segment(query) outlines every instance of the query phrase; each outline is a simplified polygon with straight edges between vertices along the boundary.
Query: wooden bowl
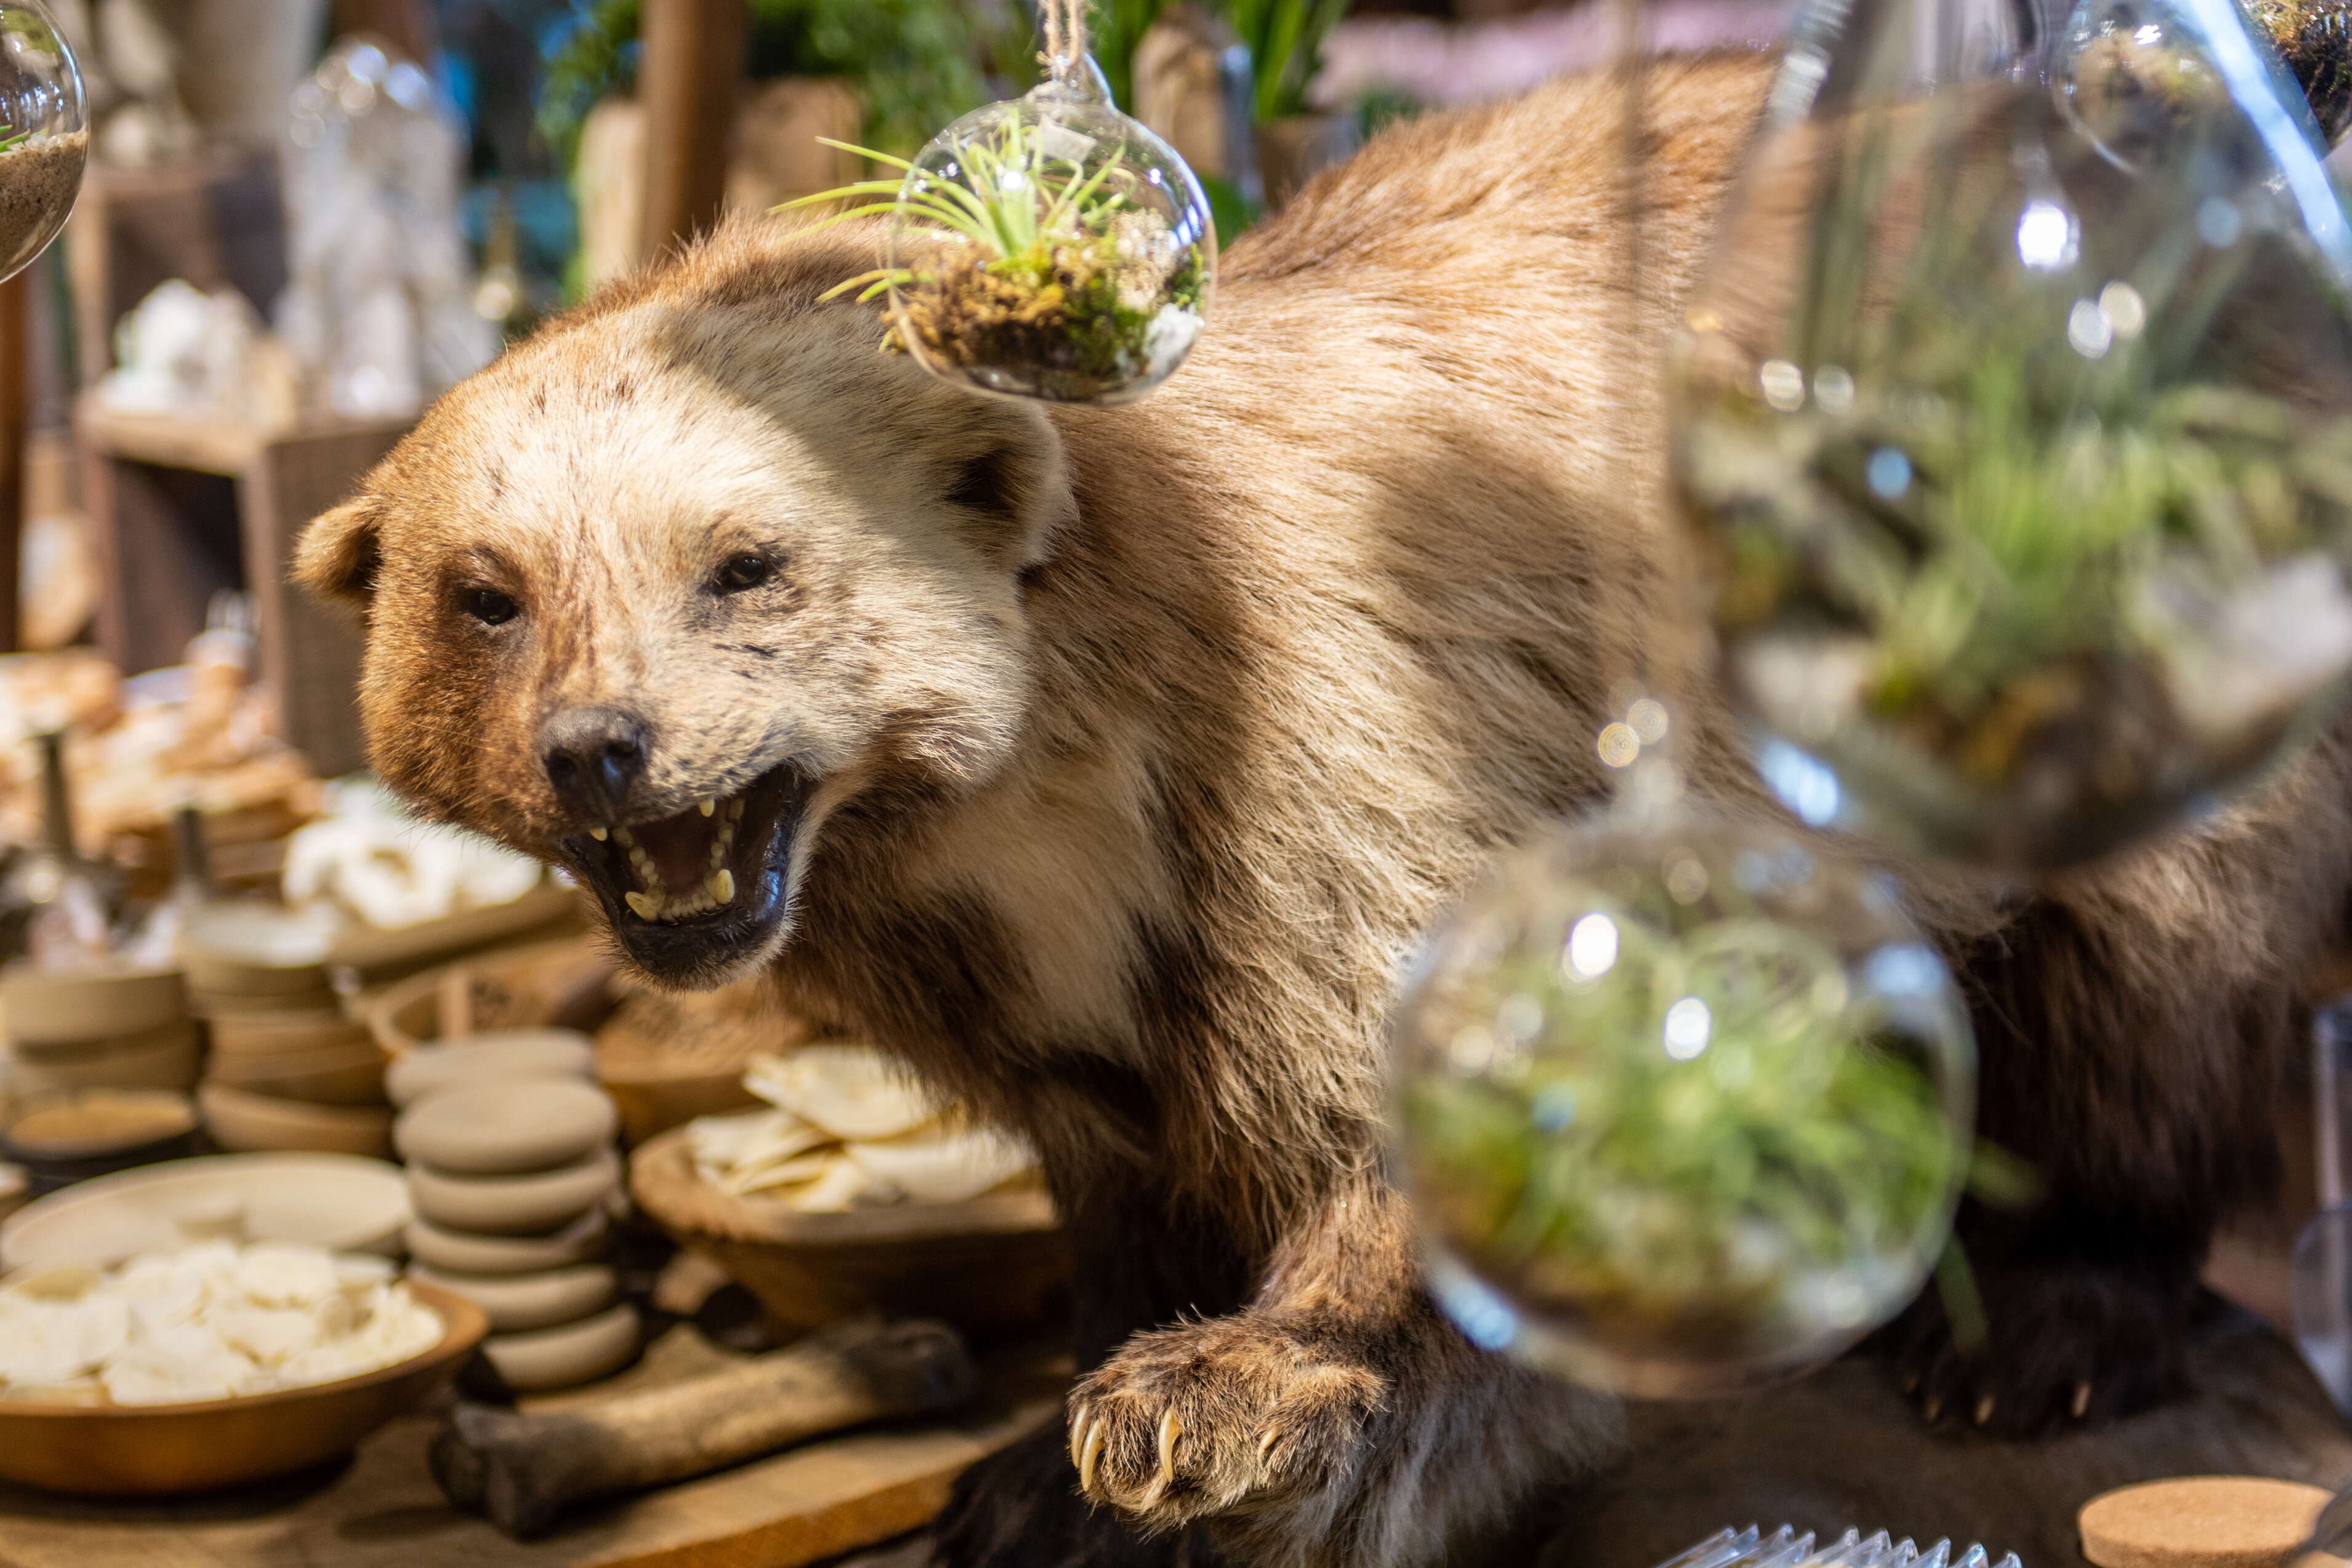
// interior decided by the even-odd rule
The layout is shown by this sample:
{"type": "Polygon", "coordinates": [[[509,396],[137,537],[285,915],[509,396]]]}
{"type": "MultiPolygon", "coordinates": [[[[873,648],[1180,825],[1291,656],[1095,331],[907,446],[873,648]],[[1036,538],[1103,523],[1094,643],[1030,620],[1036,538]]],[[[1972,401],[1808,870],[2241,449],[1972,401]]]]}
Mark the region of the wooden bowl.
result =
{"type": "Polygon", "coordinates": [[[833,1214],[802,1214],[773,1199],[726,1195],[705,1184],[694,1170],[684,1128],[663,1134],[631,1156],[630,1188],[639,1207],[682,1245],[709,1258],[758,1298],[772,1333],[789,1338],[864,1312],[943,1317],[977,1339],[1013,1337],[1052,1322],[1066,1302],[1071,1270],[1066,1240],[1049,1198],[1039,1190],[996,1193],[954,1204],[880,1206],[833,1214]]]}
{"type": "Polygon", "coordinates": [[[464,911],[441,918],[399,928],[347,927],[335,937],[327,962],[366,971],[401,968],[506,942],[580,915],[583,895],[572,889],[546,883],[505,904],[464,911]]]}
{"type": "Polygon", "coordinates": [[[600,1064],[596,1080],[614,1102],[620,1114],[622,1141],[635,1148],[699,1116],[740,1111],[761,1103],[743,1085],[741,1069],[718,1073],[671,1075],[651,1072],[629,1076],[609,1076],[600,1064]]]}
{"type": "Polygon", "coordinates": [[[486,954],[409,977],[389,987],[368,1004],[363,1020],[383,1051],[395,1058],[419,1046],[457,1038],[483,1030],[546,1027],[593,1028],[609,1008],[604,988],[614,963],[603,950],[586,938],[569,937],[486,954]]]}
{"type": "Polygon", "coordinates": [[[388,1106],[320,1105],[259,1093],[221,1082],[205,1082],[198,1086],[196,1098],[211,1137],[225,1149],[244,1152],[304,1152],[340,1153],[380,1158],[389,1155],[392,1111],[388,1106]]]}
{"type": "Polygon", "coordinates": [[[758,983],[740,983],[714,991],[679,995],[639,991],[624,998],[614,1016],[595,1032],[595,1075],[620,1109],[625,1141],[634,1147],[698,1116],[746,1109],[761,1103],[742,1083],[743,1071],[756,1053],[785,1053],[808,1040],[813,1031],[805,1019],[779,1011],[758,983]]]}
{"type": "Polygon", "coordinates": [[[196,1081],[200,1063],[199,1031],[194,1021],[184,1019],[148,1031],[121,1039],[87,1042],[68,1048],[18,1046],[12,1078],[19,1092],[31,1095],[83,1088],[157,1089],[185,1092],[196,1081]]]}
{"type": "Polygon", "coordinates": [[[36,1195],[75,1182],[192,1154],[197,1123],[195,1110],[185,1094],[150,1089],[88,1089],[66,1091],[23,1101],[12,1112],[0,1147],[27,1168],[36,1195]]]}
{"type": "Polygon", "coordinates": [[[363,1038],[357,1043],[328,1046],[320,1049],[245,1055],[215,1056],[209,1072],[210,1081],[260,1094],[320,1105],[341,1106],[382,1105],[384,1102],[384,1059],[373,1041],[363,1038]]]}
{"type": "Polygon", "coordinates": [[[247,1239],[306,1243],[333,1251],[399,1256],[411,1211],[403,1174],[387,1162],[342,1155],[298,1153],[215,1155],[152,1165],[86,1181],[29,1205],[0,1224],[0,1271],[67,1264],[110,1267],[143,1252],[164,1250],[185,1243],[189,1227],[213,1224],[231,1216],[247,1239]]]}
{"type": "Polygon", "coordinates": [[[0,1401],[0,1479],[35,1488],[89,1496],[155,1495],[201,1490],[254,1481],[300,1469],[347,1452],[377,1428],[429,1396],[478,1347],[488,1326],[482,1312],[456,1293],[414,1282],[408,1288],[441,1317],[445,1332],[435,1347],[405,1361],[337,1382],[187,1405],[150,1406],[100,1406],[0,1401]]]}
{"type": "Polygon", "coordinates": [[[188,1013],[188,998],[181,972],[176,969],[113,969],[56,973],[14,968],[0,979],[0,1023],[13,1040],[38,1046],[123,1038],[157,1030],[183,1019],[188,1013]]]}

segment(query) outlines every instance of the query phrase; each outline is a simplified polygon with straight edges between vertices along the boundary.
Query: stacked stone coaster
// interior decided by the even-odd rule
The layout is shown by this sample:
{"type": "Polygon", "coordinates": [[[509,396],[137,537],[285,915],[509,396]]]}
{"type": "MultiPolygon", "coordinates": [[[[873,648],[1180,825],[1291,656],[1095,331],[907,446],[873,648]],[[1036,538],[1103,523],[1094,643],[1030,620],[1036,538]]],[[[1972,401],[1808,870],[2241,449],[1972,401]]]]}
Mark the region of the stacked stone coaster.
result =
{"type": "MultiPolygon", "coordinates": [[[[457,1062],[397,1063],[395,1098],[406,1101],[394,1131],[396,1148],[408,1164],[408,1185],[416,1217],[406,1229],[412,1277],[457,1291],[481,1306],[492,1326],[483,1350],[511,1387],[526,1391],[568,1386],[606,1375],[629,1361],[639,1344],[635,1309],[617,1300],[617,1277],[610,1260],[612,1221],[620,1196],[622,1168],[613,1146],[618,1116],[604,1092],[577,1074],[589,1060],[583,1042],[572,1072],[549,1071],[546,1060],[500,1071],[478,1057],[476,1071],[449,1071],[457,1062]]],[[[479,1048],[454,1044],[429,1054],[446,1056],[479,1048]]]]}

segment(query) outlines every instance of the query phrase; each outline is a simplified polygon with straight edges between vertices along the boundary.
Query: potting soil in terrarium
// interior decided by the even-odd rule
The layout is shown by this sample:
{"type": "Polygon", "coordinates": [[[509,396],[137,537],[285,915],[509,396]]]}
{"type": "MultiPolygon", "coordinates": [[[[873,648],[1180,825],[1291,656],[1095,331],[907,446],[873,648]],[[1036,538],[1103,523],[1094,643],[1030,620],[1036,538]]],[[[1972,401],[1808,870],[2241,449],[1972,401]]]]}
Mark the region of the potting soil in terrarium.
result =
{"type": "Polygon", "coordinates": [[[1964,1015],[1941,963],[1900,913],[1885,879],[1825,861],[1780,832],[1676,815],[1651,821],[1612,821],[1552,837],[1506,859],[1431,942],[1396,1016],[1399,1149],[1441,1300],[1475,1342],[1643,1396],[1705,1393],[1783,1375],[1832,1356],[1911,1298],[1940,1249],[1963,1169],[1973,1061],[1964,1015]]]}
{"type": "MultiPolygon", "coordinates": [[[[958,120],[910,161],[841,143],[830,143],[904,172],[901,180],[871,180],[787,204],[840,206],[825,224],[878,213],[890,216],[886,266],[842,284],[862,299],[887,294],[893,324],[885,346],[908,351],[933,373],[984,392],[1110,406],[1140,398],[1174,372],[1203,329],[1213,282],[1216,235],[1207,202],[1196,179],[1171,146],[1107,102],[1080,38],[1048,49],[1049,80],[1020,99],[991,105],[958,120]]],[[[1047,5],[1050,37],[1054,16],[1084,6],[1047,5]]]]}
{"type": "Polygon", "coordinates": [[[34,0],[0,0],[0,278],[11,277],[37,256],[62,227],[75,204],[89,148],[82,83],[73,54],[45,9],[34,0]]]}
{"type": "Polygon", "coordinates": [[[1745,205],[1727,226],[1717,277],[1691,308],[1676,451],[1681,485],[1711,547],[1727,675],[1764,739],[1766,777],[1808,821],[1862,827],[1910,849],[2030,870],[2093,857],[2241,788],[2333,708],[2352,660],[2352,350],[2339,284],[2344,218],[2315,161],[2300,137],[2264,130],[2214,80],[2166,97],[2116,87],[2167,80],[2142,51],[2096,78],[1993,82],[1769,132],[1753,158],[1745,205]]]}

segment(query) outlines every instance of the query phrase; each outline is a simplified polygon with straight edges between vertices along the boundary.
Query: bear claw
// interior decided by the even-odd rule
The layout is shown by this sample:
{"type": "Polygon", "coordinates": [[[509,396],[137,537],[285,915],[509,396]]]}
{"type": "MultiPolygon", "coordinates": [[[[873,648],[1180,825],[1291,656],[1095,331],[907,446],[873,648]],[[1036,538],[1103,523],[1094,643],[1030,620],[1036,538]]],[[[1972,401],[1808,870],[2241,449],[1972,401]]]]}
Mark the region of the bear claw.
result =
{"type": "Polygon", "coordinates": [[[1070,1439],[1081,1493],[1150,1531],[1173,1528],[1249,1503],[1252,1507],[1307,1496],[1345,1480],[1367,1416],[1379,1406],[1383,1385],[1368,1368],[1322,1354],[1315,1342],[1244,1315],[1140,1335],[1080,1384],[1070,1403],[1070,1439]]]}

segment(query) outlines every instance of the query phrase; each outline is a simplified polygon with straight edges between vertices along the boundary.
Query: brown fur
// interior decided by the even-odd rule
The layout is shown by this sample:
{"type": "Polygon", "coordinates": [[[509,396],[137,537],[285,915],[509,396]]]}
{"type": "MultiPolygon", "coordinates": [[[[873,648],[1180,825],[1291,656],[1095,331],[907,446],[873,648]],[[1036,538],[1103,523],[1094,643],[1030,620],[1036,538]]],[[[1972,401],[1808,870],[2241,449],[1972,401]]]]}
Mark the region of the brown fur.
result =
{"type": "MultiPolygon", "coordinates": [[[[1054,410],[974,398],[877,351],[878,319],[817,293],[873,263],[872,233],[738,227],[562,319],[452,393],[301,549],[303,578],[364,608],[371,627],[362,699],[378,768],[427,810],[546,854],[579,826],[541,773],[538,737],[551,713],[589,703],[642,714],[654,739],[625,821],[652,821],[793,761],[820,781],[793,837],[792,919],[692,975],[710,981],[764,967],[800,1004],[881,1041],[933,1082],[1036,1140],[1082,1259],[1073,1427],[978,1472],[944,1527],[951,1562],[1205,1562],[1197,1521],[1243,1563],[1375,1568],[1426,1562],[1503,1525],[1538,1484],[1590,1471],[1614,1440],[1614,1408],[1472,1351],[1419,1291],[1408,1216],[1377,1171],[1384,1004],[1412,936],[1498,846],[1606,794],[1591,744],[1618,674],[1677,624],[1652,394],[1624,369],[1654,354],[1703,246],[1764,82],[1760,62],[1679,62],[1654,74],[1649,291],[1624,297],[1613,216],[1617,93],[1595,78],[1388,134],[1227,257],[1211,332],[1171,384],[1131,410],[1054,410]],[[776,584],[722,601],[698,587],[728,551],[754,544],[785,561],[776,584]],[[467,621],[455,596],[488,583],[522,606],[506,626],[467,621]],[[1075,1505],[1072,1462],[1092,1445],[1090,1501],[1075,1505]]],[[[2017,1257],[2080,1224],[2129,1230],[2165,1262],[2115,1311],[2161,1328],[2164,1293],[2221,1198],[2261,1178],[2252,1132],[2290,967],[2333,921],[2352,873],[2340,763],[2327,749],[2259,807],[2013,909],[1975,886],[1922,886],[1984,1000],[1990,1129],[2050,1172],[2051,1207],[2009,1223],[2017,1257]]],[[[1924,1315],[1906,1343],[1944,1399],[2042,1406],[2100,1370],[2112,1312],[2063,1347],[2015,1391],[2000,1360],[1960,1355],[1924,1315]]],[[[1711,706],[1681,704],[1701,789],[1752,810],[1754,789],[1711,706]]]]}

